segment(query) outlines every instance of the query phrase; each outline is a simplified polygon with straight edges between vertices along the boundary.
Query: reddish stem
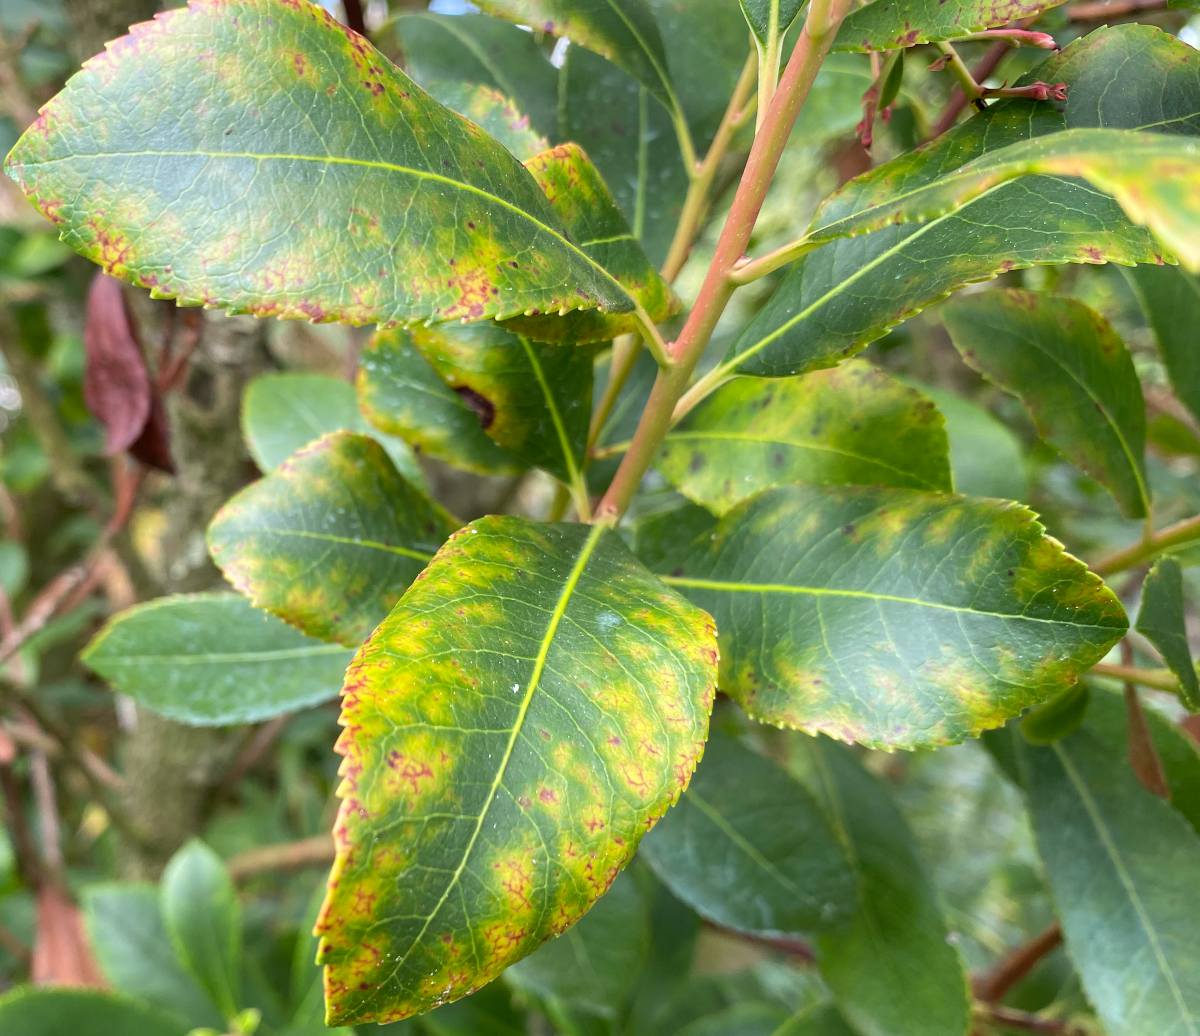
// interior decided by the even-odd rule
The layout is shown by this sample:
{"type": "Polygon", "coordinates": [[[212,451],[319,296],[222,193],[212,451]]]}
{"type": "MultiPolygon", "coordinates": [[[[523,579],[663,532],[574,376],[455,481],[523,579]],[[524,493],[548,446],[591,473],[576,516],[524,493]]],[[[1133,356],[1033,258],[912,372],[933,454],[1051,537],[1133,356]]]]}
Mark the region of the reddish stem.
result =
{"type": "Polygon", "coordinates": [[[1013,949],[992,968],[977,978],[973,984],[974,993],[979,1000],[990,1003],[999,1002],[1018,983],[1048,954],[1062,943],[1062,931],[1060,925],[1055,922],[1029,941],[1013,949]]]}

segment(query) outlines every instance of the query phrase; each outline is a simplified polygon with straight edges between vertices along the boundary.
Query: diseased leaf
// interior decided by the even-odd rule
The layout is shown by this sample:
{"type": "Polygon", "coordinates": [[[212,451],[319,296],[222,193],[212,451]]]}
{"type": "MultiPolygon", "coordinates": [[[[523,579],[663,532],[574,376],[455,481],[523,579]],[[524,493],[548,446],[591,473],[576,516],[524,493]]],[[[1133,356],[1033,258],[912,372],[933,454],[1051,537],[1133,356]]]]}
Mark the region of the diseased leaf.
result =
{"type": "Polygon", "coordinates": [[[1041,436],[1109,489],[1128,517],[1143,517],[1151,502],[1144,467],[1145,407],[1133,361],[1123,341],[1104,318],[1078,300],[1004,288],[963,297],[946,304],[941,312],[950,336],[965,361],[988,380],[1023,400],[1041,436]]]}
{"type": "Polygon", "coordinates": [[[772,39],[781,37],[796,18],[805,0],[740,0],[743,13],[758,42],[765,45],[772,39]]]}
{"type": "Polygon", "coordinates": [[[1038,845],[1063,928],[1066,946],[1089,998],[1111,1036],[1144,1036],[1148,1033],[1195,1033],[1200,1012],[1200,972],[1189,963],[1200,958],[1200,913],[1191,878],[1200,868],[1200,836],[1164,801],[1144,790],[1132,772],[1084,730],[1046,749],[1022,748],[1022,771],[1038,845]]]}
{"type": "Polygon", "coordinates": [[[1062,4],[1066,0],[950,0],[876,0],[850,13],[844,23],[835,44],[835,49],[871,51],[911,47],[918,44],[959,38],[1033,17],[1062,4]]]}
{"type": "Polygon", "coordinates": [[[177,1018],[182,1032],[198,1026],[216,1027],[223,1024],[221,1013],[193,978],[180,964],[163,922],[157,889],[149,884],[111,883],[90,886],[82,892],[85,921],[91,945],[106,979],[116,988],[177,1018]]]}
{"type": "Polygon", "coordinates": [[[549,148],[549,141],[531,127],[529,117],[519,110],[508,97],[491,87],[483,84],[469,84],[458,81],[432,81],[427,88],[438,101],[469,119],[500,143],[516,157],[525,162],[549,148]]]}
{"type": "Polygon", "coordinates": [[[168,863],[163,873],[160,891],[162,917],[168,935],[183,965],[191,972],[221,1009],[225,1018],[232,1018],[240,1006],[240,974],[242,947],[241,911],[233,884],[220,858],[202,842],[193,840],[177,852],[168,863]]]}
{"type": "Polygon", "coordinates": [[[532,341],[493,323],[465,327],[439,326],[412,329],[411,342],[445,383],[482,416],[486,435],[524,465],[543,468],[568,484],[576,481],[582,468],[591,412],[594,361],[591,349],[550,345],[532,341]]]}
{"type": "Polygon", "coordinates": [[[303,448],[267,476],[238,493],[217,513],[208,529],[208,550],[230,583],[252,601],[313,637],[356,647],[387,614],[457,524],[447,513],[399,474],[381,446],[370,437],[336,431],[303,448]]]}
{"type": "Polygon", "coordinates": [[[1200,687],[1187,636],[1182,570],[1178,561],[1170,557],[1161,557],[1155,562],[1143,584],[1141,606],[1136,622],[1136,630],[1150,640],[1179,681],[1181,702],[1192,712],[1200,711],[1200,687]]]}
{"type": "Polygon", "coordinates": [[[575,922],[609,886],[643,836],[684,789],[701,752],[714,692],[716,651],[710,620],[644,570],[612,532],[575,525],[540,525],[518,518],[489,516],[454,535],[360,651],[348,672],[343,704],[341,809],[335,833],[339,848],[319,926],[330,1024],[400,1019],[461,997],[575,922]]]}
{"type": "Polygon", "coordinates": [[[818,737],[802,747],[801,763],[809,773],[809,782],[842,842],[859,890],[859,909],[841,924],[818,933],[815,942],[819,969],[846,1019],[862,1036],[917,1036],[924,1033],[965,1034],[970,1020],[964,965],[950,940],[935,889],[917,854],[911,832],[886,789],[857,762],[849,750],[818,737]]]}
{"type": "Polygon", "coordinates": [[[574,1008],[610,1019],[618,1018],[646,963],[650,940],[649,920],[646,905],[632,876],[623,873],[581,921],[505,972],[505,980],[516,989],[537,996],[560,1000],[574,1008]]]}
{"type": "Polygon", "coordinates": [[[1126,272],[1142,303],[1146,318],[1153,331],[1175,395],[1196,417],[1200,419],[1200,350],[1196,349],[1195,327],[1200,326],[1200,277],[1175,267],[1142,266],[1126,272]]]}
{"type": "MultiPolygon", "coordinates": [[[[651,265],[595,166],[577,144],[565,144],[551,149],[525,162],[527,167],[545,193],[561,224],[586,253],[609,272],[655,323],[661,322],[678,310],[680,304],[656,270],[651,265]]],[[[610,340],[617,335],[634,331],[640,326],[634,314],[612,315],[575,311],[563,315],[525,316],[509,319],[507,325],[540,341],[584,343],[610,340]]]]}
{"type": "Polygon", "coordinates": [[[557,36],[562,36],[605,57],[640,81],[669,108],[677,106],[667,67],[666,53],[658,26],[643,0],[479,0],[478,6],[487,13],[557,36]]]}
{"type": "Polygon", "coordinates": [[[447,385],[414,347],[411,333],[402,330],[378,331],[360,358],[357,382],[359,405],[366,419],[379,431],[405,439],[420,452],[467,470],[489,475],[520,471],[521,463],[489,438],[485,431],[495,419],[495,410],[485,397],[478,398],[470,392],[457,393],[447,385]]]}
{"type": "Polygon", "coordinates": [[[1016,504],[890,489],[798,486],[767,491],[729,511],[710,534],[702,534],[666,580],[716,617],[721,643],[721,687],[755,719],[882,748],[910,748],[954,743],[979,734],[1070,686],[1078,674],[1102,658],[1128,627],[1121,605],[1101,581],[1048,537],[1031,512],[1016,504]]]}
{"type": "Polygon", "coordinates": [[[302,447],[329,433],[342,430],[375,435],[403,477],[413,485],[424,486],[424,475],[408,443],[394,437],[375,434],[360,413],[354,386],[343,379],[318,374],[297,372],[272,372],[253,378],[242,396],[241,427],[250,454],[262,472],[270,472],[302,447]]]}
{"type": "MultiPolygon", "coordinates": [[[[417,11],[399,13],[373,34],[383,52],[403,66],[409,75],[427,89],[453,82],[489,86],[514,102],[518,110],[528,115],[533,128],[542,135],[553,135],[556,129],[557,72],[531,33],[488,16],[475,14],[453,16],[417,11]]],[[[439,100],[458,111],[455,105],[439,96],[439,100]]]]}
{"type": "Polygon", "coordinates": [[[764,489],[791,483],[882,485],[935,490],[952,489],[946,433],[941,415],[929,400],[866,363],[854,361],[837,368],[790,379],[735,378],[717,390],[686,417],[666,438],[658,465],[665,477],[689,498],[719,513],[764,489]]]}
{"type": "Polygon", "coordinates": [[[629,309],[632,304],[611,278],[564,236],[536,184],[506,150],[465,119],[438,104],[365,41],[307,0],[193,0],[191,7],[162,13],[90,61],[47,106],[7,159],[7,170],[74,248],[115,276],[150,288],[153,295],[259,315],[368,323],[477,319],[580,308],[629,309]],[[292,205],[285,233],[276,226],[279,205],[292,205]]]}
{"type": "Polygon", "coordinates": [[[117,614],[88,645],[80,659],[121,692],[147,708],[192,725],[224,725],[255,722],[335,698],[352,651],[313,640],[257,609],[232,592],[168,596],[139,605],[117,614]]]}
{"type": "Polygon", "coordinates": [[[672,892],[703,916],[723,927],[755,933],[798,933],[824,928],[845,918],[855,909],[856,882],[836,837],[807,790],[776,763],[748,749],[727,735],[713,734],[694,780],[680,801],[642,845],[640,854],[672,892]]]}
{"type": "Polygon", "coordinates": [[[117,1033],[135,1033],[139,1036],[186,1036],[188,1028],[169,1016],[118,994],[99,990],[24,986],[11,990],[0,998],[0,1031],[28,1036],[112,1036],[117,1033]]]}

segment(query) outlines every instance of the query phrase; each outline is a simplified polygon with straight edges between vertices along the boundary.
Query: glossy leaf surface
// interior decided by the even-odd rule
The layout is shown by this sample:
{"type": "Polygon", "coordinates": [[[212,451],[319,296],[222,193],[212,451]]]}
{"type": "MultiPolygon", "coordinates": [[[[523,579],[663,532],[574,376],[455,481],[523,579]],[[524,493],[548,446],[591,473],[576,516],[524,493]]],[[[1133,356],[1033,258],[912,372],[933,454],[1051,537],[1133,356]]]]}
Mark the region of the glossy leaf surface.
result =
{"type": "Polygon", "coordinates": [[[818,966],[847,1020],[864,1036],[915,1036],[926,1033],[965,1034],[969,1019],[966,976],[941,914],[936,892],[919,859],[906,822],[880,781],[868,773],[845,748],[819,737],[804,747],[800,760],[810,775],[810,783],[841,840],[859,888],[859,909],[840,925],[816,936],[818,966]]]}
{"type": "Polygon", "coordinates": [[[952,489],[947,440],[942,416],[928,399],[866,363],[854,361],[834,369],[788,379],[735,378],[717,390],[686,417],[667,437],[658,464],[663,475],[691,499],[719,513],[764,489],[791,483],[882,485],[931,490],[952,489]]]}
{"type": "Polygon", "coordinates": [[[1191,1034],[1200,1031],[1200,972],[1189,964],[1200,957],[1200,915],[1190,876],[1200,868],[1200,836],[1167,803],[1143,789],[1130,769],[1085,731],[1049,748],[1022,750],[1022,768],[1038,846],[1062,924],[1067,948],[1089,997],[1111,1036],[1142,1036],[1147,1033],[1191,1034]]]}
{"type": "Polygon", "coordinates": [[[141,604],[116,615],[89,644],[81,657],[85,663],[121,692],[148,708],[182,722],[197,725],[223,725],[253,722],[335,698],[352,652],[342,647],[312,640],[281,621],[256,609],[236,593],[209,593],[167,597],[141,604]]]}
{"type": "Polygon", "coordinates": [[[704,917],[723,927],[758,933],[799,933],[826,927],[850,914],[856,902],[856,883],[840,844],[809,792],[776,763],[740,744],[728,735],[713,734],[693,783],[680,801],[644,842],[640,853],[670,890],[704,917]]]}
{"type": "Polygon", "coordinates": [[[1200,685],[1188,641],[1182,570],[1178,561],[1170,557],[1161,557],[1156,561],[1143,583],[1141,607],[1136,622],[1136,629],[1154,645],[1180,683],[1180,697],[1186,707],[1193,711],[1200,711],[1200,685]]]}
{"type": "Polygon", "coordinates": [[[329,1022],[399,1019],[461,997],[575,922],[609,886],[646,832],[685,788],[702,750],[715,684],[716,651],[710,619],[646,572],[613,533],[577,525],[538,525],[519,518],[491,517],[475,522],[455,534],[358,654],[348,673],[344,696],[338,852],[320,922],[329,1022]]]}
{"type": "Polygon", "coordinates": [[[524,163],[549,147],[549,141],[531,127],[529,116],[522,112],[511,99],[490,86],[460,82],[433,81],[427,88],[438,101],[472,121],[524,163]]]}
{"type": "Polygon", "coordinates": [[[267,0],[194,0],[191,7],[161,14],[93,58],[44,111],[8,157],[7,169],[73,247],[114,275],[152,289],[156,295],[262,315],[367,323],[473,319],[585,307],[626,310],[631,304],[620,288],[565,236],[535,183],[507,151],[466,120],[438,104],[365,41],[306,0],[284,5],[267,0]],[[285,233],[278,233],[276,212],[283,203],[292,207],[285,233]]]}
{"type": "Polygon", "coordinates": [[[458,523],[399,474],[382,447],[370,437],[337,431],[314,442],[227,502],[208,527],[208,545],[213,558],[231,584],[251,600],[314,638],[357,647],[390,610],[458,523]]]}
{"type": "Polygon", "coordinates": [[[785,33],[795,19],[803,5],[803,0],[740,0],[743,13],[755,36],[760,43],[765,44],[771,39],[780,37],[785,33]]]}
{"type": "MultiPolygon", "coordinates": [[[[242,397],[241,422],[243,436],[251,456],[263,473],[271,471],[302,447],[331,432],[344,431],[370,434],[370,427],[359,410],[354,386],[341,378],[302,372],[271,372],[257,377],[248,385],[242,397]]],[[[379,440],[400,473],[415,485],[424,485],[424,476],[411,448],[402,440],[389,436],[378,436],[379,440]]]]}
{"type": "Polygon", "coordinates": [[[886,489],[799,486],[768,491],[730,511],[711,534],[702,534],[667,580],[716,617],[721,642],[721,687],[755,719],[876,747],[907,748],[953,743],[981,733],[1071,685],[1079,673],[1101,658],[1128,627],[1119,602],[1101,581],[1048,537],[1032,513],[1017,504],[886,489]]]}
{"type": "Polygon", "coordinates": [[[910,47],[918,44],[952,39],[1030,18],[1062,4],[1064,0],[923,0],[875,0],[848,15],[835,45],[839,49],[871,51],[910,47]]]}
{"type": "Polygon", "coordinates": [[[476,412],[486,435],[524,465],[542,468],[567,483],[576,480],[582,467],[591,410],[593,367],[592,349],[538,343],[496,324],[463,327],[437,326],[412,329],[411,342],[448,386],[476,412]]]}
{"type": "Polygon", "coordinates": [[[360,408],[369,422],[380,431],[406,440],[420,452],[466,470],[487,474],[510,473],[521,469],[520,462],[486,435],[486,428],[496,416],[485,405],[471,406],[475,398],[465,393],[456,393],[437,373],[415,347],[409,331],[378,331],[360,358],[357,387],[360,408]]]}
{"type": "Polygon", "coordinates": [[[1129,351],[1108,321],[1078,300],[1004,288],[954,300],[940,311],[952,339],[965,361],[988,380],[1020,398],[1030,412],[1040,434],[1073,462],[1107,486],[1129,517],[1145,516],[1150,503],[1144,463],[1145,411],[1141,388],[1129,351]]]}
{"type": "MultiPolygon", "coordinates": [[[[578,144],[564,144],[551,149],[526,161],[526,166],[546,195],[560,222],[578,245],[611,275],[657,324],[678,310],[678,301],[649,261],[595,166],[578,144]]],[[[634,315],[576,311],[557,316],[522,316],[507,321],[510,326],[542,341],[581,343],[604,341],[639,328],[634,315]]]]}

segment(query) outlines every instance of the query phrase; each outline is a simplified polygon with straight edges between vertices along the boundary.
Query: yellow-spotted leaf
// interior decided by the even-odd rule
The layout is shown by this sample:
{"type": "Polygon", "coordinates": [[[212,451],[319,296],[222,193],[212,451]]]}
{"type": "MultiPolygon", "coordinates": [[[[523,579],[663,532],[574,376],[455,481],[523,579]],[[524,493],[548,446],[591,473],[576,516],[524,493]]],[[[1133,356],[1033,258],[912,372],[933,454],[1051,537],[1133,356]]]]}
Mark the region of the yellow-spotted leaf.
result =
{"type": "MultiPolygon", "coordinates": [[[[545,193],[560,222],[580,247],[614,277],[654,323],[663,321],[677,311],[679,302],[647,257],[603,179],[585,152],[577,144],[565,144],[550,149],[524,163],[545,193]]],[[[635,313],[607,313],[574,311],[552,315],[525,315],[508,320],[508,325],[540,341],[579,343],[605,341],[639,327],[635,313]]]]}
{"type": "Polygon", "coordinates": [[[872,51],[911,47],[918,44],[966,37],[974,33],[1033,17],[1062,4],[1065,0],[931,0],[875,0],[852,11],[845,21],[835,45],[837,49],[872,51]]]}
{"type": "Polygon", "coordinates": [[[721,687],[758,720],[882,748],[911,748],[954,743],[993,727],[1070,686],[1080,673],[1102,658],[1128,627],[1121,604],[1102,582],[1047,535],[1032,513],[1018,504],[883,488],[795,486],[768,491],[739,505],[670,562],[675,566],[666,580],[714,616],[721,634],[721,687]]]}
{"type": "Polygon", "coordinates": [[[161,13],[89,61],[39,116],[8,157],[6,169],[72,246],[110,273],[151,289],[156,296],[261,315],[367,323],[467,320],[582,308],[629,310],[633,304],[616,283],[570,240],[532,178],[514,157],[473,123],[438,103],[367,42],[308,0],[192,0],[190,7],[161,13]]]}
{"type": "Polygon", "coordinates": [[[494,88],[483,84],[472,84],[459,81],[434,80],[426,85],[434,97],[449,108],[463,115],[482,128],[492,137],[503,145],[516,157],[524,162],[548,148],[550,143],[531,126],[529,117],[518,109],[512,100],[494,88]]]}
{"type": "Polygon", "coordinates": [[[457,523],[398,472],[382,446],[371,437],[337,431],[300,450],[271,473],[232,498],[215,517],[207,533],[211,555],[231,583],[258,605],[319,639],[357,646],[390,610],[457,523]]]}
{"type": "Polygon", "coordinates": [[[474,991],[582,916],[632,857],[639,841],[686,787],[704,745],[716,678],[716,645],[711,620],[643,568],[614,533],[578,525],[542,525],[514,517],[488,517],[456,532],[359,652],[347,673],[342,712],[340,810],[335,832],[338,850],[319,924],[329,1024],[399,1020],[474,991]]]}
{"type": "Polygon", "coordinates": [[[764,489],[791,483],[885,485],[938,491],[952,488],[945,423],[932,401],[865,362],[850,361],[838,367],[796,378],[735,377],[700,404],[666,439],[659,463],[660,470],[683,494],[719,514],[764,489]]]}

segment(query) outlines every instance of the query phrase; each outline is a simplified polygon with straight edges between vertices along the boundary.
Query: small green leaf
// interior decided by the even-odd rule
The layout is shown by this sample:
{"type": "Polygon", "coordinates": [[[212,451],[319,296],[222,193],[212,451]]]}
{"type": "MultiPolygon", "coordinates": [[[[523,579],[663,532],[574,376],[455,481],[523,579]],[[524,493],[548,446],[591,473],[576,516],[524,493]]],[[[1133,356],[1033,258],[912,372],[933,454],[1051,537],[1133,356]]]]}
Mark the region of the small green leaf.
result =
{"type": "Polygon", "coordinates": [[[441,103],[472,121],[524,163],[550,147],[548,140],[530,127],[530,118],[517,108],[513,101],[488,85],[436,80],[427,85],[431,94],[441,103]]]}
{"type": "Polygon", "coordinates": [[[503,474],[522,470],[518,460],[491,440],[484,431],[495,417],[495,411],[468,393],[457,393],[445,383],[413,345],[411,333],[402,330],[378,331],[360,357],[357,386],[360,409],[372,426],[385,433],[403,438],[423,453],[463,469],[483,474],[503,474]]]}
{"type": "Polygon", "coordinates": [[[954,0],[948,4],[945,0],[876,0],[849,13],[834,46],[840,50],[874,51],[910,47],[919,44],[953,39],[1030,18],[1062,4],[1066,0],[954,0]]]}
{"type": "Polygon", "coordinates": [[[591,349],[537,343],[493,323],[468,326],[439,325],[411,330],[410,341],[446,384],[483,416],[483,430],[487,436],[524,465],[542,468],[568,484],[576,482],[582,469],[591,412],[594,361],[591,349]]]}
{"type": "Polygon", "coordinates": [[[181,961],[196,978],[220,1008],[225,1018],[232,1018],[239,1009],[242,944],[241,910],[232,881],[220,858],[202,842],[192,840],[174,855],[164,871],[160,891],[160,903],[166,931],[181,961]]]}
{"type": "Polygon", "coordinates": [[[1176,267],[1164,266],[1140,266],[1126,272],[1142,302],[1146,318],[1153,331],[1173,389],[1177,397],[1196,417],[1200,419],[1200,352],[1195,347],[1194,327],[1200,326],[1200,277],[1176,267]]]}
{"type": "Polygon", "coordinates": [[[796,18],[805,0],[740,0],[743,13],[753,33],[760,44],[767,45],[770,40],[782,37],[796,18]]]}
{"type": "Polygon", "coordinates": [[[373,36],[383,52],[403,66],[411,77],[426,87],[453,82],[489,86],[513,101],[519,110],[527,114],[533,127],[541,134],[553,136],[557,127],[557,72],[531,33],[486,15],[473,14],[453,16],[417,11],[401,13],[388,21],[373,36]]]}
{"type": "Polygon", "coordinates": [[[135,1036],[186,1036],[190,1028],[158,1011],[117,994],[99,990],[28,986],[15,988],[0,997],[0,1031],[20,1036],[135,1036]]]}
{"type": "Polygon", "coordinates": [[[1102,658],[1128,627],[1121,605],[1101,581],[1048,537],[1032,513],[1020,505],[891,489],[798,486],[768,491],[738,506],[694,542],[685,560],[665,579],[715,616],[721,637],[721,688],[758,720],[882,748],[910,748],[953,743],[976,735],[1069,687],[1081,672],[1102,658]]]}
{"type": "Polygon", "coordinates": [[[839,926],[820,932],[814,940],[820,971],[846,1019],[862,1036],[895,1036],[902,1033],[966,1034],[969,1018],[967,983],[960,957],[951,944],[934,889],[919,858],[905,820],[884,787],[857,762],[850,751],[821,737],[805,743],[800,761],[810,776],[809,782],[841,840],[859,889],[859,909],[839,926]]]}
{"type": "Polygon", "coordinates": [[[116,688],[147,708],[192,725],[224,725],[255,722],[335,698],[352,651],[312,640],[275,618],[253,608],[245,599],[231,592],[168,596],[136,606],[114,616],[82,653],[81,660],[116,688]]]}
{"type": "Polygon", "coordinates": [[[1136,622],[1136,629],[1156,647],[1180,684],[1180,699],[1190,711],[1200,711],[1200,687],[1187,636],[1182,570],[1178,561],[1169,557],[1161,557],[1154,564],[1143,584],[1141,606],[1136,622]]]}
{"type": "Polygon", "coordinates": [[[952,489],[946,433],[941,415],[927,398],[865,362],[853,361],[834,369],[786,379],[739,377],[731,380],[693,410],[667,438],[658,465],[664,476],[686,496],[719,514],[763,489],[790,483],[881,485],[933,490],[952,489]]]}
{"type": "Polygon", "coordinates": [[[1019,729],[1022,735],[1030,744],[1045,746],[1062,739],[1077,730],[1084,721],[1090,700],[1090,691],[1086,684],[1081,682],[1042,705],[1036,707],[1020,719],[1019,729]]]}
{"type": "Polygon", "coordinates": [[[632,876],[623,873],[581,921],[505,972],[505,980],[516,989],[536,996],[558,1000],[573,1008],[610,1019],[619,1017],[635,983],[646,965],[650,934],[646,905],[632,876]]]}
{"type": "Polygon", "coordinates": [[[993,383],[1022,399],[1042,437],[1108,488],[1129,518],[1147,515],[1150,502],[1144,464],[1145,409],[1139,381],[1128,348],[1105,319],[1078,300],[1004,288],[962,297],[944,306],[941,313],[952,340],[967,364],[993,383]]]}
{"type": "Polygon", "coordinates": [[[1191,877],[1200,871],[1200,836],[1167,803],[1143,789],[1127,765],[1083,730],[1049,748],[1021,750],[1022,770],[1038,845],[1063,928],[1066,945],[1087,994],[1111,1036],[1145,1036],[1150,1033],[1195,1033],[1200,1012],[1200,971],[1192,963],[1200,959],[1200,912],[1191,877]]]}
{"type": "Polygon", "coordinates": [[[308,0],[193,0],[190,7],[162,13],[93,59],[42,112],[8,157],[6,169],[73,247],[114,275],[151,289],[153,295],[259,315],[367,323],[477,319],[581,308],[627,311],[632,303],[609,276],[567,239],[534,181],[506,150],[465,119],[441,106],[365,41],[308,0]],[[292,215],[280,233],[275,215],[287,205],[292,215]]]}
{"type": "MultiPolygon", "coordinates": [[[[546,151],[525,163],[573,240],[623,287],[655,324],[663,321],[678,311],[679,301],[650,263],[594,164],[578,144],[564,144],[546,151]]],[[[604,341],[639,328],[635,315],[573,312],[557,315],[526,315],[507,320],[507,325],[540,341],[583,343],[604,341]]]]}
{"type": "Polygon", "coordinates": [[[315,638],[356,647],[386,615],[458,523],[398,473],[382,447],[370,437],[335,431],[302,449],[267,476],[238,493],[216,515],[208,529],[209,550],[228,581],[257,607],[264,608],[315,638]]]}
{"type": "Polygon", "coordinates": [[[707,919],[727,928],[756,933],[798,933],[823,928],[846,918],[854,909],[857,889],[846,857],[826,820],[805,788],[776,763],[746,748],[731,737],[713,733],[693,783],[677,805],[643,843],[640,853],[671,891],[707,919]]]}
{"type": "Polygon", "coordinates": [[[456,532],[359,652],[347,675],[338,750],[344,755],[335,865],[318,928],[326,973],[327,1019],[331,1024],[397,1020],[464,996],[580,919],[630,859],[640,839],[682,792],[702,751],[715,685],[716,651],[710,619],[663,585],[637,562],[614,533],[576,525],[541,525],[513,517],[489,517],[456,532]]]}
{"type": "Polygon", "coordinates": [[[83,893],[83,910],[89,942],[104,976],[113,987],[177,1018],[183,1031],[198,1026],[220,1026],[224,1020],[210,998],[179,962],[163,921],[157,890],[149,884],[109,883],[88,886],[83,893]]]}
{"type": "MultiPolygon", "coordinates": [[[[271,471],[302,447],[328,433],[341,430],[369,433],[370,429],[359,410],[354,386],[342,379],[318,374],[295,372],[273,372],[258,376],[249,384],[242,398],[241,421],[243,436],[251,455],[263,473],[271,471]]],[[[401,474],[414,485],[424,485],[424,476],[411,448],[404,441],[388,436],[380,436],[379,440],[401,474]]]]}

